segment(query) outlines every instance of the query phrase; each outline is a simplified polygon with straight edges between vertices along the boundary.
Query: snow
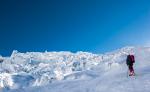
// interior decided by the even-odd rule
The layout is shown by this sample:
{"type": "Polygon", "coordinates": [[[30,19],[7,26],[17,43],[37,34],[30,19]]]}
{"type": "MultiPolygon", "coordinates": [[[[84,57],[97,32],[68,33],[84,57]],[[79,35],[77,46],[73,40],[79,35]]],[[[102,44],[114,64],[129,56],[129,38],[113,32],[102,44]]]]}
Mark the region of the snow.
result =
{"type": "Polygon", "coordinates": [[[103,54],[94,54],[86,52],[79,52],[75,53],[67,52],[61,51],[63,52],[33,52],[21,53],[15,50],[10,57],[3,57],[4,61],[1,65],[0,72],[0,85],[1,89],[0,91],[5,92],[150,92],[150,47],[125,47],[115,51],[103,54]],[[135,55],[136,62],[134,65],[136,76],[132,77],[127,76],[127,67],[125,62],[127,54],[132,54],[131,53],[135,55]]]}
{"type": "Polygon", "coordinates": [[[10,74],[6,73],[1,73],[0,76],[0,88],[6,87],[7,86],[11,86],[9,87],[13,86],[13,81],[10,74]]]}

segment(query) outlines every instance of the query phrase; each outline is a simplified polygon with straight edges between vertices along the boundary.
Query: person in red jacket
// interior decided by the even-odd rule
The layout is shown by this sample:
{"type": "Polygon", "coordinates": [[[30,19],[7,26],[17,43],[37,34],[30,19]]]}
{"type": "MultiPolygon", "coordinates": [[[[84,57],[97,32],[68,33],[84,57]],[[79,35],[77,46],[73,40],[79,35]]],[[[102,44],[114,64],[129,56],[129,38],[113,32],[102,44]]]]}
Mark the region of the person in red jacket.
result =
{"type": "Polygon", "coordinates": [[[134,55],[127,55],[126,63],[128,67],[130,74],[129,72],[129,76],[134,76],[135,75],[133,65],[133,63],[135,63],[134,55]]]}

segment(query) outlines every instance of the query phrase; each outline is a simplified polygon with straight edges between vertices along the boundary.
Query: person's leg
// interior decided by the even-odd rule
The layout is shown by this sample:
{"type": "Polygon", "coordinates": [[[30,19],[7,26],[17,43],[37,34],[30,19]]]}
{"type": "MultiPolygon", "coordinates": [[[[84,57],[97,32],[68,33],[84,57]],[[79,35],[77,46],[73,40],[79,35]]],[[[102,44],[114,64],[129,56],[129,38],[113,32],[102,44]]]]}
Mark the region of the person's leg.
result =
{"type": "Polygon", "coordinates": [[[129,76],[132,76],[132,72],[133,70],[132,65],[129,65],[129,76]]]}
{"type": "Polygon", "coordinates": [[[134,72],[133,65],[131,65],[129,66],[130,74],[128,75],[132,76],[135,75],[134,72]]]}
{"type": "Polygon", "coordinates": [[[132,66],[132,75],[134,76],[135,75],[133,65],[132,66]]]}
{"type": "Polygon", "coordinates": [[[131,76],[131,67],[132,66],[128,65],[129,72],[129,76],[131,76]]]}

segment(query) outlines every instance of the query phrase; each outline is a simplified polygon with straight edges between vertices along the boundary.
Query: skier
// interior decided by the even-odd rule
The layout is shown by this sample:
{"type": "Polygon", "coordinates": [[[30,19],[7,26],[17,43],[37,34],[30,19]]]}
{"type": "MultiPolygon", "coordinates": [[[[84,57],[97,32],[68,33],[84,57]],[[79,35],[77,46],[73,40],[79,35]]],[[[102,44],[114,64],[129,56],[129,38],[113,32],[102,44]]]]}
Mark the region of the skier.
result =
{"type": "Polygon", "coordinates": [[[129,55],[131,54],[127,55],[126,63],[128,67],[129,71],[129,76],[135,76],[133,65],[133,63],[135,63],[134,55],[129,55]]]}

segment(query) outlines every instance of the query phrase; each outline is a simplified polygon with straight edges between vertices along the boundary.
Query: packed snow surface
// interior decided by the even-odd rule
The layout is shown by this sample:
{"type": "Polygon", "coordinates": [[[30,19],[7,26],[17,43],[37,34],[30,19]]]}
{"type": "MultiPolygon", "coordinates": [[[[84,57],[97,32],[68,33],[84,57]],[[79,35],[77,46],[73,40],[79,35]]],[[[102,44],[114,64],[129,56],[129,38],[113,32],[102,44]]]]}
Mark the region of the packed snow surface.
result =
{"type": "Polygon", "coordinates": [[[68,52],[62,51],[64,52],[31,52],[21,53],[15,50],[10,57],[0,57],[0,61],[2,61],[0,64],[0,92],[150,92],[150,47],[125,47],[109,53],[101,54],[94,54],[86,52],[81,52],[74,53],[68,52]],[[136,75],[137,76],[131,77],[128,76],[128,69],[126,65],[126,58],[128,54],[135,54],[135,61],[134,67],[136,75]]]}

